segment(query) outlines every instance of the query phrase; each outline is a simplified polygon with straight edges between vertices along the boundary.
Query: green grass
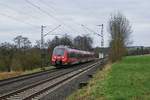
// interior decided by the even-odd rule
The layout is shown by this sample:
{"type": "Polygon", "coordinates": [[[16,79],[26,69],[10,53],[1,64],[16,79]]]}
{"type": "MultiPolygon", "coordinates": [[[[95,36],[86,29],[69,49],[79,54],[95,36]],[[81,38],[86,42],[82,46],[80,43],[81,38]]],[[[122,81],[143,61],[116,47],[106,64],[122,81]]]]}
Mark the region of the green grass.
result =
{"type": "Polygon", "coordinates": [[[106,88],[105,92],[106,96],[109,100],[121,100],[138,99],[142,100],[145,99],[150,100],[150,56],[134,56],[130,57],[126,57],[120,62],[116,63],[112,65],[112,69],[109,74],[107,79],[106,80],[104,87],[106,88]]]}
{"type": "Polygon", "coordinates": [[[95,76],[94,79],[91,80],[88,86],[76,92],[67,99],[72,100],[83,100],[81,99],[88,100],[102,100],[100,99],[107,100],[150,100],[150,56],[132,56],[128,57],[124,57],[122,61],[112,64],[110,68],[108,68],[106,67],[103,71],[99,71],[95,76]]]}

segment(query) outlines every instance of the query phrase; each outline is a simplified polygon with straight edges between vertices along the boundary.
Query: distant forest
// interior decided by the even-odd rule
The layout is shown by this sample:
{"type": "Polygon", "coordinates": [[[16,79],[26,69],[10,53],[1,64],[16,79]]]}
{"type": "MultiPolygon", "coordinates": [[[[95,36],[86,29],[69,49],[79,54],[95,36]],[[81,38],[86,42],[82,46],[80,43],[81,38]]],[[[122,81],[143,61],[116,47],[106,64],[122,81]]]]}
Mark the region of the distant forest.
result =
{"type": "MultiPolygon", "coordinates": [[[[31,40],[30,42],[29,38],[19,35],[13,39],[13,43],[11,43],[5,42],[0,44],[0,71],[9,71],[7,72],[14,71],[21,71],[30,70],[41,67],[41,48],[40,50],[41,41],[39,40],[36,41],[35,45],[32,45],[31,40]]],[[[49,66],[50,64],[51,57],[52,53],[54,47],[60,45],[66,45],[71,47],[72,48],[76,48],[81,50],[92,51],[94,51],[93,50],[92,46],[93,42],[92,38],[87,36],[78,36],[73,39],[70,36],[66,35],[62,37],[55,36],[52,40],[45,41],[44,46],[45,44],[44,53],[44,60],[45,58],[44,66],[49,66]]]]}

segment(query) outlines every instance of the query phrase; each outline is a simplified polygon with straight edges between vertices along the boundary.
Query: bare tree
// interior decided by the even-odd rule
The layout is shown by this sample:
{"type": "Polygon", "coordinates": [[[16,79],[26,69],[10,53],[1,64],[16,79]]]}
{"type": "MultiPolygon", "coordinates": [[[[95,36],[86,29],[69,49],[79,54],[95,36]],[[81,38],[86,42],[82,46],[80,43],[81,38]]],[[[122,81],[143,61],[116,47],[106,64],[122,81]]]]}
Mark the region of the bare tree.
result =
{"type": "Polygon", "coordinates": [[[108,25],[109,25],[108,27],[110,35],[110,60],[113,62],[119,60],[121,60],[122,56],[125,55],[126,51],[126,47],[130,42],[131,44],[130,39],[130,34],[132,33],[131,28],[131,26],[128,20],[125,16],[118,12],[117,14],[112,15],[109,21],[108,25]]]}
{"type": "Polygon", "coordinates": [[[20,35],[16,37],[15,36],[14,41],[18,49],[19,48],[20,50],[21,46],[22,38],[24,38],[20,35]]]}
{"type": "Polygon", "coordinates": [[[72,41],[70,36],[66,35],[64,36],[60,39],[60,44],[62,45],[66,45],[72,47],[73,45],[72,41]]]}
{"type": "Polygon", "coordinates": [[[83,50],[91,50],[92,48],[93,41],[91,37],[85,36],[78,36],[74,38],[74,44],[75,48],[77,48],[83,50]]]}
{"type": "Polygon", "coordinates": [[[26,48],[30,48],[31,47],[31,43],[29,39],[26,37],[22,37],[23,48],[26,49],[26,48]]]}
{"type": "Polygon", "coordinates": [[[31,47],[31,43],[29,39],[26,37],[22,37],[24,36],[20,35],[16,37],[15,36],[14,41],[18,49],[22,48],[27,49],[25,48],[30,48],[31,47]]]}

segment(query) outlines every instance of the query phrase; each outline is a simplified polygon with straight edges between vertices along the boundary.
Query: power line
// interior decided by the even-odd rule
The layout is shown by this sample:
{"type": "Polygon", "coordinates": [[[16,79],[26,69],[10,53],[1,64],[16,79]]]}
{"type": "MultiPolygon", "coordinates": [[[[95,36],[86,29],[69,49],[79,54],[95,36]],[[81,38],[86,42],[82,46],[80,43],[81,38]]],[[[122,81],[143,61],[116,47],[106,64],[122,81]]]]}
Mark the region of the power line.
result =
{"type": "MultiPolygon", "coordinates": [[[[50,2],[48,5],[46,2],[39,0],[38,1],[40,2],[49,8],[50,8],[51,11],[57,12],[57,11],[54,7],[50,6],[50,2]]],[[[81,25],[81,24],[76,22],[72,20],[72,22],[76,24],[77,25],[81,25]]],[[[74,30],[71,26],[68,27],[70,27],[74,30]]],[[[79,31],[79,30],[78,29],[78,31],[79,31]]]]}
{"type": "Polygon", "coordinates": [[[42,8],[38,6],[28,0],[25,0],[27,3],[36,8],[47,15],[55,19],[56,21],[56,18],[52,15],[45,11],[46,10],[40,9],[42,8]]]}
{"type": "MultiPolygon", "coordinates": [[[[21,11],[19,11],[12,7],[6,4],[0,3],[0,5],[10,9],[11,10],[23,15],[25,16],[29,13],[24,13],[21,11]]],[[[36,16],[31,15],[26,17],[34,18],[35,20],[36,16]]]]}
{"type": "Polygon", "coordinates": [[[22,23],[27,24],[32,26],[37,27],[37,26],[31,23],[20,20],[17,20],[19,19],[9,15],[7,15],[3,13],[0,13],[1,16],[4,16],[8,18],[16,21],[22,23]]]}
{"type": "Polygon", "coordinates": [[[104,45],[104,41],[103,30],[103,24],[99,25],[96,25],[102,28],[101,29],[101,33],[99,34],[93,30],[82,24],[81,26],[84,28],[88,29],[87,30],[92,32],[92,33],[101,37],[101,45],[102,49],[104,45]]]}
{"type": "MultiPolygon", "coordinates": [[[[56,11],[57,10],[53,7],[49,5],[43,0],[41,1],[42,0],[38,0],[39,2],[43,4],[49,8],[50,8],[51,12],[53,10],[55,13],[56,11]]],[[[49,2],[49,4],[50,4],[50,3],[49,2]]]]}
{"type": "Polygon", "coordinates": [[[62,26],[60,25],[59,25],[47,33],[43,35],[45,36],[44,37],[48,35],[50,33],[54,31],[60,27],[62,26]]]}
{"type": "Polygon", "coordinates": [[[101,37],[102,37],[101,34],[99,34],[93,30],[82,24],[81,26],[85,28],[89,31],[90,31],[95,34],[101,37]]]}
{"type": "Polygon", "coordinates": [[[63,24],[64,25],[70,29],[74,31],[77,31],[75,30],[70,26],[66,25],[63,21],[57,18],[48,12],[42,9],[42,8],[28,0],[25,0],[27,3],[36,8],[47,15],[52,18],[56,21],[63,24]]]}
{"type": "MultiPolygon", "coordinates": [[[[18,18],[14,17],[11,15],[12,16],[2,13],[0,13],[1,16],[4,16],[8,18],[16,21],[22,23],[34,26],[37,26],[33,24],[26,21],[19,20],[18,18]]],[[[19,11],[18,11],[12,7],[6,4],[2,3],[0,3],[0,5],[6,7],[6,8],[16,12],[17,13],[18,13],[21,14],[19,13],[23,14],[23,12],[19,11]]],[[[31,15],[27,17],[36,18],[35,17],[31,15]],[[33,17],[31,17],[31,16],[32,16],[33,17]]],[[[27,15],[26,13],[25,15],[27,15]]]]}

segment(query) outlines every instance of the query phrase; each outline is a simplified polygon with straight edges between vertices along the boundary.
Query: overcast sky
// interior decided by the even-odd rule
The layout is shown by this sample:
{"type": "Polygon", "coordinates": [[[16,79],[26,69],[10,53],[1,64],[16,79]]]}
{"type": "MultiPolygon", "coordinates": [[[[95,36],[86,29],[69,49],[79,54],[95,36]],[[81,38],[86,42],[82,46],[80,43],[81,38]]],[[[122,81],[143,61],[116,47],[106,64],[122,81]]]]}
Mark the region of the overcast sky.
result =
{"type": "MultiPolygon", "coordinates": [[[[150,46],[150,10],[149,12],[150,6],[150,0],[29,0],[30,2],[34,4],[34,6],[30,4],[25,0],[0,0],[0,43],[5,42],[12,42],[14,37],[18,35],[22,35],[29,38],[32,42],[36,42],[34,41],[40,39],[40,26],[42,25],[46,25],[47,27],[43,29],[45,33],[49,31],[59,25],[63,25],[60,28],[50,34],[63,34],[67,33],[67,34],[72,36],[72,38],[78,35],[80,35],[89,34],[94,40],[94,46],[100,46],[100,37],[94,35],[81,26],[82,23],[91,29],[97,32],[101,32],[98,26],[96,25],[104,24],[104,32],[105,46],[108,46],[109,35],[108,34],[107,28],[107,24],[111,14],[115,12],[119,11],[125,15],[130,22],[132,26],[133,33],[131,39],[133,40],[133,44],[132,45],[138,46],[142,45],[146,46],[150,46]],[[35,5],[39,8],[34,7],[35,5]]],[[[51,39],[55,36],[51,35],[50,35],[45,38],[46,40],[51,39]]]]}

